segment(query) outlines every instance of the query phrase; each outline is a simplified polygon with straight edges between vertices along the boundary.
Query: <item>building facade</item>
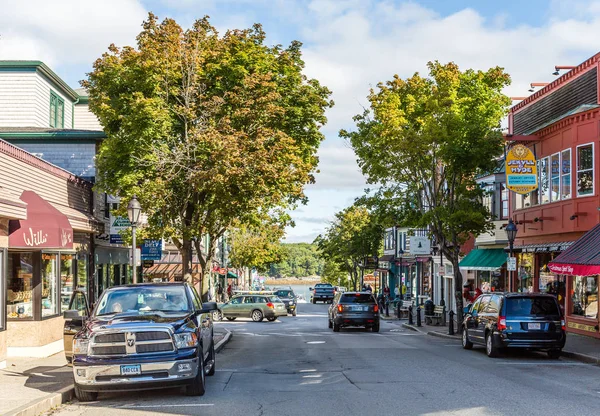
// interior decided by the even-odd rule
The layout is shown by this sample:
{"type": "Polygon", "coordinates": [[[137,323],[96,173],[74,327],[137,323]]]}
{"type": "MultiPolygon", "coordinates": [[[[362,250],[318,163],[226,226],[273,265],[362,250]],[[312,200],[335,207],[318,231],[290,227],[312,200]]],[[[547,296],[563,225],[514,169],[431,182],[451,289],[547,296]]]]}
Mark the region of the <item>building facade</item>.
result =
{"type": "Polygon", "coordinates": [[[535,155],[538,173],[538,189],[526,195],[510,194],[510,217],[517,223],[518,231],[515,246],[517,261],[517,271],[512,273],[511,281],[513,290],[521,292],[545,292],[555,294],[565,314],[569,331],[600,338],[597,308],[598,276],[580,276],[552,272],[548,266],[551,262],[585,233],[600,222],[600,200],[598,192],[600,177],[598,162],[600,155],[600,94],[598,77],[600,72],[600,54],[597,54],[563,75],[548,85],[513,107],[509,115],[509,144],[524,143],[535,155]]]}

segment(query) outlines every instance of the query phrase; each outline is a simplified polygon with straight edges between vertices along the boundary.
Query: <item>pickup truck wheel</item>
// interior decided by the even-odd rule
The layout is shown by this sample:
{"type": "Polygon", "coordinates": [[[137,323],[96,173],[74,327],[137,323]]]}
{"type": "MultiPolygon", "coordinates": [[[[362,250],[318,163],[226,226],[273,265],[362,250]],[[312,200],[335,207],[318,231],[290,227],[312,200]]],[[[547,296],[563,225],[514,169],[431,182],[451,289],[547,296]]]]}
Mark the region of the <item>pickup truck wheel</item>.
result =
{"type": "Polygon", "coordinates": [[[297,312],[295,308],[292,312],[292,316],[296,317],[297,316],[297,312]]]}
{"type": "Polygon", "coordinates": [[[235,317],[226,317],[226,319],[230,321],[233,321],[237,318],[235,317]]]}
{"type": "Polygon", "coordinates": [[[372,332],[379,332],[380,328],[380,324],[379,323],[375,323],[377,324],[374,324],[372,328],[372,332]]]}
{"type": "Polygon", "coordinates": [[[331,320],[329,318],[328,321],[328,326],[329,328],[333,328],[333,324],[331,320]]]}
{"type": "Polygon", "coordinates": [[[314,298],[311,300],[312,304],[316,304],[316,300],[314,298]]]}
{"type": "Polygon", "coordinates": [[[264,317],[262,312],[258,309],[253,311],[251,316],[253,321],[256,322],[260,322],[262,321],[264,317]]]}
{"type": "Polygon", "coordinates": [[[270,322],[272,322],[276,320],[278,318],[274,317],[269,317],[266,319],[270,322]]]}
{"type": "Polygon", "coordinates": [[[90,392],[81,390],[77,384],[75,384],[74,388],[75,394],[78,400],[81,402],[95,401],[98,397],[98,393],[96,392],[90,392]]]}
{"type": "Polygon", "coordinates": [[[211,344],[209,356],[209,361],[212,361],[212,366],[207,374],[207,376],[212,376],[215,374],[216,368],[216,354],[215,349],[214,338],[211,344]]]}
{"type": "Polygon", "coordinates": [[[186,395],[191,396],[200,396],[204,395],[205,391],[205,372],[204,361],[201,352],[198,359],[199,362],[197,376],[193,379],[192,383],[186,386],[186,395]]]}
{"type": "Polygon", "coordinates": [[[340,325],[334,322],[333,325],[333,331],[335,332],[339,332],[340,330],[340,325]]]}
{"type": "Polygon", "coordinates": [[[217,310],[216,310],[212,312],[212,317],[213,321],[221,321],[223,317],[221,312],[217,310]]]}

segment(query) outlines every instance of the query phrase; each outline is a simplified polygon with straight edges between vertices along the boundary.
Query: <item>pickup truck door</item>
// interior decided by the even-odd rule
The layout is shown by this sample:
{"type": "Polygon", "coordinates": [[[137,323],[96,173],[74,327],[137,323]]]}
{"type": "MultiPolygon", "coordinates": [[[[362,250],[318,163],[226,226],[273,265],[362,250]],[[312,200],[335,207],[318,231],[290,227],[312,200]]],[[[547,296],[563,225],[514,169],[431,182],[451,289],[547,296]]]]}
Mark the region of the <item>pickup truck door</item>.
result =
{"type": "Polygon", "coordinates": [[[72,345],[75,334],[80,331],[86,318],[90,316],[90,312],[86,294],[80,290],[75,290],[71,297],[68,309],[69,311],[76,310],[81,319],[65,319],[63,334],[63,339],[65,356],[69,364],[72,360],[72,345]]]}
{"type": "MultiPolygon", "coordinates": [[[[203,349],[203,354],[205,360],[209,352],[209,350],[212,340],[212,326],[211,313],[203,313],[198,315],[197,316],[197,326],[198,330],[197,335],[202,341],[203,349]]],[[[195,288],[192,288],[191,295],[195,310],[199,310],[203,308],[201,300],[195,288]]]]}

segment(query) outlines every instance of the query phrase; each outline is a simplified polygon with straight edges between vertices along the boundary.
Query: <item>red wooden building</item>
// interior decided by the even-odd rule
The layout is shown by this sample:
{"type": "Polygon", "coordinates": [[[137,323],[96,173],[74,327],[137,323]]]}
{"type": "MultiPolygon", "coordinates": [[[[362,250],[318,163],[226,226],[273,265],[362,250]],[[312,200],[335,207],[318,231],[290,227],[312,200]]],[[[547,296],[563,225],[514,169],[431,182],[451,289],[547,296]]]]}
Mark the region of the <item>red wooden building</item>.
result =
{"type": "Polygon", "coordinates": [[[556,294],[564,310],[568,331],[599,337],[598,296],[598,275],[586,276],[572,275],[566,267],[563,274],[553,273],[548,266],[557,256],[600,222],[600,175],[598,166],[600,159],[600,53],[587,60],[510,109],[507,141],[523,143],[533,151],[537,159],[539,189],[526,195],[510,194],[510,216],[517,223],[518,231],[515,248],[518,263],[517,271],[512,273],[513,288],[517,291],[549,292],[556,294]]]}

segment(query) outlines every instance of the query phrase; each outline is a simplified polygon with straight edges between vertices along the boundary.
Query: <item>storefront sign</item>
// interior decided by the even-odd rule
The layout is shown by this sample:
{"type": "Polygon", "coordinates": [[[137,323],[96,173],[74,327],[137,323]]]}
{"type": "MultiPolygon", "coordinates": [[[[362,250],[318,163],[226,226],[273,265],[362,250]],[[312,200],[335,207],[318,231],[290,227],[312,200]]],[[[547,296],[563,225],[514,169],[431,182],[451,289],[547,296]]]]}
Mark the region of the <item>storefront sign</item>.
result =
{"type": "Polygon", "coordinates": [[[431,242],[427,237],[423,236],[410,236],[410,254],[417,255],[427,255],[431,254],[431,242]]]}
{"type": "Polygon", "coordinates": [[[123,240],[121,236],[121,232],[126,232],[131,228],[131,224],[128,218],[119,216],[114,216],[110,213],[110,244],[124,244],[123,240]]]}
{"type": "Polygon", "coordinates": [[[152,260],[143,260],[143,267],[145,268],[149,268],[154,266],[154,261],[152,260]]]}
{"type": "Polygon", "coordinates": [[[378,265],[378,258],[374,256],[368,256],[367,258],[366,256],[363,262],[363,267],[369,269],[376,269],[378,265]]]}
{"type": "Polygon", "coordinates": [[[144,240],[144,241],[141,247],[141,260],[161,260],[162,256],[162,240],[144,240]]]}
{"type": "Polygon", "coordinates": [[[596,330],[595,326],[582,324],[573,322],[568,322],[568,328],[581,330],[583,331],[592,332],[596,332],[596,330]]]}
{"type": "Polygon", "coordinates": [[[526,194],[535,190],[538,188],[538,180],[536,160],[530,149],[520,143],[511,148],[506,157],[505,165],[507,184],[507,188],[515,193],[526,194]]]}
{"type": "Polygon", "coordinates": [[[380,269],[389,270],[390,268],[390,262],[386,261],[379,261],[378,264],[378,268],[380,269]]]}

